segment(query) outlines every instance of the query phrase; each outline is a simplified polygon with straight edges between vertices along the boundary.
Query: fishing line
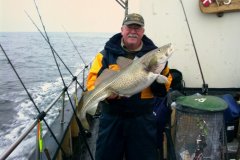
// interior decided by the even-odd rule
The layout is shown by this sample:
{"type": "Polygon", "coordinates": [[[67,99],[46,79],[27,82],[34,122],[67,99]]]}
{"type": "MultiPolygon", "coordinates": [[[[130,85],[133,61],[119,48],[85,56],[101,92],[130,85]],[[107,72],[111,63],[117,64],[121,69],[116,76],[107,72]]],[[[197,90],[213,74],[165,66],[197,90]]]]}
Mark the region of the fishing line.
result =
{"type": "Polygon", "coordinates": [[[64,26],[62,26],[65,32],[70,40],[74,47],[81,59],[85,66],[86,69],[88,66],[85,62],[77,48],[73,41],[66,30],[64,26]]]}
{"type": "MultiPolygon", "coordinates": [[[[68,68],[62,59],[59,55],[52,46],[52,49],[57,56],[60,60],[71,75],[73,77],[72,81],[76,80],[78,84],[82,90],[82,91],[86,91],[85,90],[81,84],[77,81],[77,77],[73,75],[69,68],[68,68]]],[[[25,12],[27,16],[34,25],[38,30],[39,32],[48,44],[49,44],[48,40],[47,39],[43,34],[42,32],[30,16],[26,11],[25,12]]]]}
{"type": "Polygon", "coordinates": [[[44,31],[45,35],[46,38],[51,50],[53,57],[59,73],[63,84],[65,89],[66,85],[64,81],[62,73],[59,67],[59,65],[56,58],[55,54],[53,50],[53,48],[50,42],[50,40],[47,34],[45,27],[45,25],[44,25],[39,11],[35,0],[34,1],[35,5],[38,15],[44,31]]]}
{"type": "Polygon", "coordinates": [[[1,49],[3,52],[8,61],[11,66],[11,67],[15,73],[23,87],[27,94],[29,98],[38,112],[40,114],[37,116],[37,120],[38,118],[41,122],[43,120],[48,129],[56,142],[60,148],[64,155],[65,155],[65,153],[61,146],[56,137],[47,123],[44,118],[46,115],[46,113],[44,111],[40,112],[39,108],[37,106],[32,97],[28,91],[25,85],[17,72],[15,68],[11,62],[11,61],[7,55],[1,44],[0,45],[1,49]]]}
{"type": "Polygon", "coordinates": [[[78,125],[79,129],[82,134],[79,135],[83,136],[83,139],[89,153],[92,160],[94,160],[90,148],[88,144],[85,136],[86,132],[83,127],[81,123],[73,106],[73,104],[71,100],[70,96],[67,89],[68,89],[67,86],[66,86],[63,78],[59,67],[54,53],[53,48],[51,44],[48,36],[43,22],[39,11],[36,3],[35,0],[34,0],[35,6],[39,17],[45,34],[46,35],[47,41],[50,47],[56,64],[60,75],[64,86],[64,90],[65,90],[68,96],[72,109],[78,125]]]}
{"type": "Polygon", "coordinates": [[[180,0],[181,5],[183,9],[184,14],[188,28],[190,35],[193,46],[197,60],[199,68],[203,82],[202,91],[203,94],[207,94],[208,92],[208,84],[205,83],[205,81],[201,66],[200,62],[196,48],[192,34],[189,23],[187,17],[184,6],[182,2],[182,0],[180,0]]]}

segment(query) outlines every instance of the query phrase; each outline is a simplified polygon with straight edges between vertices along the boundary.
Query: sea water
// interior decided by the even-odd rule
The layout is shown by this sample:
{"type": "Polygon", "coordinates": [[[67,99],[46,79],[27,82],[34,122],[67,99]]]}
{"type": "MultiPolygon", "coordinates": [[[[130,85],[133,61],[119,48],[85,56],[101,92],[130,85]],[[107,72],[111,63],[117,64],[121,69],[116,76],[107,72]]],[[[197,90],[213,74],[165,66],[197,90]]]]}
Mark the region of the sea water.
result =
{"type": "MultiPolygon", "coordinates": [[[[63,84],[49,45],[44,39],[40,33],[36,32],[0,32],[0,42],[19,75],[40,111],[47,109],[46,108],[56,96],[60,93],[63,88],[63,84]]],[[[0,49],[0,155],[13,143],[17,140],[20,135],[24,133],[24,131],[34,120],[37,115],[37,111],[33,104],[29,99],[24,89],[3,53],[0,49]]],[[[102,50],[107,40],[111,37],[112,33],[68,33],[71,39],[63,32],[54,33],[52,32],[47,34],[54,49],[69,69],[74,76],[83,69],[84,65],[90,63],[96,54],[98,52],[102,50]],[[78,51],[74,48],[76,47],[78,51]]],[[[16,149],[9,157],[8,159],[27,159],[30,152],[35,146],[36,142],[36,135],[34,129],[16,149]]],[[[68,70],[64,66],[57,56],[56,59],[60,70],[64,77],[64,81],[67,85],[71,82],[72,77],[68,70]]],[[[60,108],[56,107],[52,108],[46,117],[46,121],[50,125],[59,113],[60,108]]]]}

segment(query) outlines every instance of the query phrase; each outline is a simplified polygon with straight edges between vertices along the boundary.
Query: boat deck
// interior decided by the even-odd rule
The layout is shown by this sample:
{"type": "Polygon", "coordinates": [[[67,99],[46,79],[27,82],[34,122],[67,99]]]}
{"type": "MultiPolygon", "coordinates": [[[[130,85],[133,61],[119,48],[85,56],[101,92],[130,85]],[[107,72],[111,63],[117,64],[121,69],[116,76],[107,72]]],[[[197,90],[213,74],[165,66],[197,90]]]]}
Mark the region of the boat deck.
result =
{"type": "MultiPolygon", "coordinates": [[[[92,135],[89,139],[88,137],[88,143],[90,147],[91,151],[91,152],[94,156],[96,147],[96,141],[98,133],[98,129],[99,121],[98,119],[94,119],[92,120],[92,124],[91,131],[92,135]]],[[[238,145],[238,140],[236,135],[234,135],[234,137],[232,141],[227,143],[228,155],[228,159],[235,159],[237,155],[238,145]]],[[[222,91],[214,89],[211,89],[208,91],[209,95],[219,96],[220,97],[225,94],[229,94],[234,95],[240,90],[229,89],[231,90],[226,90],[222,91]]],[[[81,153],[79,153],[76,155],[75,156],[76,159],[90,160],[91,158],[88,151],[87,150],[85,144],[82,144],[81,151],[81,153]]],[[[198,93],[201,93],[201,89],[187,89],[186,91],[186,95],[190,95],[198,93]]],[[[238,128],[238,124],[236,127],[238,128]]]]}
{"type": "MultiPolygon", "coordinates": [[[[72,145],[68,146],[72,146],[72,150],[73,154],[70,159],[92,160],[91,159],[91,157],[83,140],[83,138],[73,137],[72,135],[72,145]]],[[[64,112],[68,114],[65,119],[66,124],[65,122],[63,125],[59,123],[60,115],[52,125],[52,128],[58,139],[61,140],[60,143],[64,143],[63,137],[66,137],[67,133],[67,128],[69,128],[69,123],[71,122],[73,114],[69,106],[66,107],[66,112],[64,112]]],[[[94,119],[90,118],[91,125],[90,123],[91,129],[90,128],[91,134],[92,134],[90,138],[87,138],[87,142],[90,148],[93,157],[95,157],[96,143],[96,142],[98,135],[98,131],[99,119],[97,118],[94,119]]],[[[63,154],[59,154],[59,150],[58,146],[49,133],[49,131],[44,137],[45,146],[49,153],[50,157],[50,159],[61,159],[63,158],[59,158],[63,154]]],[[[236,156],[237,151],[238,147],[238,141],[235,136],[234,140],[227,145],[229,158],[227,159],[234,159],[236,156]]],[[[228,90],[221,90],[209,89],[208,91],[209,95],[221,96],[222,95],[226,94],[230,94],[234,95],[240,91],[232,89],[228,90]]],[[[186,95],[191,95],[197,93],[201,93],[201,89],[186,89],[185,91],[186,95]]],[[[30,159],[35,159],[35,150],[31,155],[30,159]]],[[[43,156],[43,159],[48,159],[47,157],[43,156]]],[[[238,133],[239,135],[239,130],[238,133]]],[[[67,152],[70,153],[72,152],[67,152]]]]}
{"type": "MultiPolygon", "coordinates": [[[[91,120],[91,124],[92,124],[90,129],[91,135],[91,137],[87,138],[87,142],[89,146],[91,153],[92,154],[94,159],[95,159],[96,142],[98,135],[98,131],[99,119],[97,118],[91,120]]],[[[77,150],[79,151],[76,151],[73,157],[74,160],[76,159],[81,160],[91,160],[91,157],[89,151],[87,149],[86,144],[82,141],[81,140],[80,147],[77,147],[77,150]]]]}

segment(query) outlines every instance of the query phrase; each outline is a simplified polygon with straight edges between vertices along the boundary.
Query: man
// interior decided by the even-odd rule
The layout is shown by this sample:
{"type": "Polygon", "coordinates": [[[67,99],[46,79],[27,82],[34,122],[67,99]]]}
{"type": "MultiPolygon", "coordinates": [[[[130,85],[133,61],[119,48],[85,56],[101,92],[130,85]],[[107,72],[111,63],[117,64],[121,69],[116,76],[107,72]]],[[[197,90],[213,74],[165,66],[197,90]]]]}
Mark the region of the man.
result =
{"type": "MultiPolygon", "coordinates": [[[[170,83],[162,84],[155,82],[149,87],[145,89],[141,92],[128,98],[126,97],[120,97],[117,95],[112,95],[103,102],[101,102],[101,107],[102,114],[100,117],[99,131],[96,149],[95,160],[122,160],[124,156],[128,160],[157,160],[157,137],[156,118],[153,113],[154,101],[154,96],[165,96],[169,88],[172,79],[167,64],[161,74],[167,76],[170,83]]],[[[116,71],[120,69],[116,63],[117,57],[122,56],[131,59],[142,56],[153,49],[157,48],[154,44],[148,37],[144,35],[144,20],[141,15],[134,13],[126,16],[121,27],[121,32],[113,36],[106,44],[103,51],[99,52],[96,56],[89,73],[87,83],[87,89],[90,90],[94,89],[94,84],[97,78],[102,72],[106,68],[116,71]]]]}

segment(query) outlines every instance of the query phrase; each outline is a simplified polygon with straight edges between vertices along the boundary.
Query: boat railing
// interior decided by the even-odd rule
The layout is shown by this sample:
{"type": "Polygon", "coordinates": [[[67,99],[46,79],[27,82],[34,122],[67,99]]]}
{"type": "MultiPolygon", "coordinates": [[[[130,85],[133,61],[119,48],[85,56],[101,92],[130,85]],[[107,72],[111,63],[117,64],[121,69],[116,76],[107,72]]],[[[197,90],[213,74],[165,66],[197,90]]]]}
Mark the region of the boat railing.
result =
{"type": "MultiPolygon", "coordinates": [[[[82,84],[81,88],[85,88],[84,83],[85,83],[86,73],[89,69],[91,65],[91,63],[88,64],[90,65],[86,65],[72,80],[68,86],[62,89],[61,93],[59,93],[53,101],[47,106],[45,110],[40,113],[32,123],[28,125],[28,126],[18,138],[15,142],[8,147],[0,156],[0,160],[4,160],[9,157],[9,156],[16,148],[34,128],[35,127],[36,127],[40,119],[39,118],[40,114],[43,113],[47,115],[48,113],[58,101],[62,96],[63,100],[62,102],[61,117],[61,122],[59,123],[64,123],[64,116],[65,98],[65,94],[69,87],[75,84],[75,90],[74,95],[76,95],[77,97],[78,84],[81,85],[78,82],[77,77],[81,77],[82,79],[81,86],[82,84]]],[[[39,152],[39,145],[36,145],[36,151],[39,152]]],[[[38,144],[38,138],[36,138],[36,144],[38,144]]],[[[77,103],[77,98],[75,98],[75,103],[77,103]]],[[[36,131],[36,135],[38,136],[38,134],[36,131]]],[[[38,152],[36,155],[40,155],[38,152]]],[[[36,159],[39,159],[37,156],[36,159]]]]}

